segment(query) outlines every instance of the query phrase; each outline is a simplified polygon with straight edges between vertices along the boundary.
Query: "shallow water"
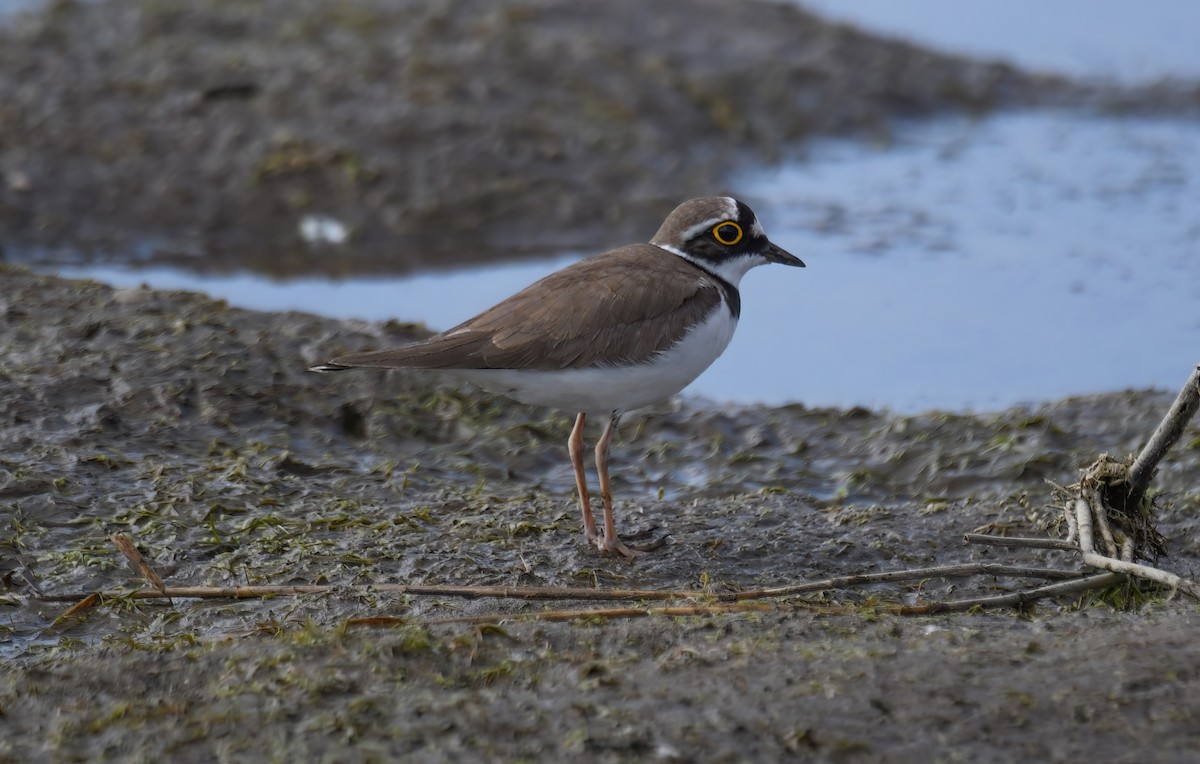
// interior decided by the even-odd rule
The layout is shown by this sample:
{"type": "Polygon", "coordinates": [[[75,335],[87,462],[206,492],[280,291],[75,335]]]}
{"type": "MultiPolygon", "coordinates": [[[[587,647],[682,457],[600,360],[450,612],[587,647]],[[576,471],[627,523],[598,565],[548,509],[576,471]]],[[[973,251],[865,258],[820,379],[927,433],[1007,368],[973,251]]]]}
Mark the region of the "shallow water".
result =
{"type": "Polygon", "coordinates": [[[7,16],[13,15],[21,11],[35,8],[40,4],[38,0],[0,0],[0,20],[7,16]]]}
{"type": "MultiPolygon", "coordinates": [[[[992,408],[1022,401],[1126,387],[1176,386],[1200,357],[1200,205],[1200,125],[1182,122],[1102,119],[1042,113],[1004,116],[978,124],[949,122],[907,130],[887,151],[832,141],[814,148],[811,161],[743,176],[739,187],[750,189],[773,235],[807,257],[809,282],[798,295],[777,279],[764,279],[748,312],[772,309],[771,324],[795,327],[783,348],[803,382],[790,385],[769,374],[765,365],[750,374],[770,401],[815,385],[822,402],[874,404],[905,410],[927,407],[992,408]]],[[[743,368],[776,348],[776,340],[751,332],[727,356],[732,368],[743,368]]]]}
{"type": "Polygon", "coordinates": [[[962,2],[958,0],[854,0],[800,0],[798,4],[827,18],[850,22],[870,32],[902,38],[927,47],[979,57],[1001,58],[1023,68],[1055,72],[1075,77],[1111,79],[1130,83],[1151,81],[1166,77],[1200,78],[1200,45],[1196,45],[1196,30],[1200,28],[1200,4],[1187,0],[1158,0],[1150,4],[1133,0],[1058,0],[1052,4],[1034,0],[1006,0],[1002,2],[962,2]]]}
{"type": "MultiPolygon", "coordinates": [[[[1200,236],[1197,183],[1200,173],[1200,126],[1193,122],[1042,113],[1000,115],[980,122],[948,120],[902,127],[887,146],[823,139],[781,167],[746,170],[728,188],[754,205],[772,238],[808,261],[808,270],[758,269],[745,278],[743,321],[729,350],[688,392],[724,401],[887,407],[904,413],[930,408],[991,410],[1019,402],[1128,387],[1177,387],[1200,351],[1200,271],[1193,265],[1200,236]]],[[[1029,0],[986,4],[920,0],[900,6],[881,0],[847,4],[818,0],[804,5],[879,32],[903,36],[922,44],[980,56],[1001,56],[1021,66],[1134,82],[1167,76],[1200,77],[1200,51],[1190,33],[1200,25],[1200,5],[1176,0],[1148,5],[1119,0],[1068,0],[1049,11],[1029,0]]],[[[118,284],[199,289],[242,306],[271,310],[300,309],[333,316],[425,322],[433,329],[447,328],[585,253],[550,260],[396,278],[305,279],[280,282],[249,274],[213,277],[163,269],[55,268],[65,275],[84,275],[118,284]]],[[[309,235],[337,239],[338,221],[307,220],[309,235]]],[[[0,0],[0,11],[27,3],[0,0]]]]}
{"type": "MultiPolygon", "coordinates": [[[[806,271],[759,268],[743,280],[744,316],[730,349],[688,391],[719,400],[884,407],[907,412],[933,408],[989,410],[1020,402],[1131,387],[1176,387],[1200,356],[1200,204],[1200,125],[1185,121],[1108,118],[1041,112],[1000,116],[979,122],[952,120],[903,127],[888,147],[834,140],[820,141],[783,167],[745,172],[730,185],[758,211],[772,238],[807,261],[806,271]]],[[[267,309],[302,309],[332,316],[423,321],[434,329],[447,328],[573,259],[568,258],[393,279],[375,277],[330,283],[318,280],[277,282],[250,275],[209,277],[169,270],[59,269],[66,275],[85,275],[109,282],[200,289],[239,305],[267,309]]]]}

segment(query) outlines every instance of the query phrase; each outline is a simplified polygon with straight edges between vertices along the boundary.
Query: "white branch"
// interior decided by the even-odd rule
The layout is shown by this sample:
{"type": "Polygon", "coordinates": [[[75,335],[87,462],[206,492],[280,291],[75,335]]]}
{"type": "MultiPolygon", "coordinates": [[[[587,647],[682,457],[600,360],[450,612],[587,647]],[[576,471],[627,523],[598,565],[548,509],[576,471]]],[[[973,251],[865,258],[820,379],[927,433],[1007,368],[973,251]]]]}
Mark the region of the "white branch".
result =
{"type": "MultiPolygon", "coordinates": [[[[1160,583],[1186,593],[1200,600],[1200,584],[1160,569],[1095,553],[1092,529],[1092,518],[1094,513],[1087,500],[1081,497],[1075,501],[1076,517],[1079,529],[1079,541],[1084,563],[1092,567],[1135,576],[1160,583]]],[[[1098,511],[1105,511],[1101,504],[1098,511]]]]}

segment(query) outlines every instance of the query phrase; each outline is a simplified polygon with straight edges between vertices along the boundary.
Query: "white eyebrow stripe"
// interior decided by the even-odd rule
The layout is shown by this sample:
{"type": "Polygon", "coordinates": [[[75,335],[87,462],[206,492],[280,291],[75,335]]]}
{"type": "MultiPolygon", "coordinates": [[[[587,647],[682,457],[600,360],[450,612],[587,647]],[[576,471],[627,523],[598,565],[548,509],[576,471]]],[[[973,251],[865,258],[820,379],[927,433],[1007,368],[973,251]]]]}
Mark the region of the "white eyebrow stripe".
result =
{"type": "Polygon", "coordinates": [[[706,231],[719,223],[730,220],[729,216],[714,217],[694,225],[683,232],[682,241],[689,241],[694,237],[706,231]]]}

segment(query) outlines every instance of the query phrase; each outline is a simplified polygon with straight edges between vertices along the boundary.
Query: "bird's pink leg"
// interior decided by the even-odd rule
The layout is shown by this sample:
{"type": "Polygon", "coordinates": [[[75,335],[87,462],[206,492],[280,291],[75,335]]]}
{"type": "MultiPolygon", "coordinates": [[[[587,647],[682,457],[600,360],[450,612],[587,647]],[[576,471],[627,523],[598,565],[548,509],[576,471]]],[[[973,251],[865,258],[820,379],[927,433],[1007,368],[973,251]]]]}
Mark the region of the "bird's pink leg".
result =
{"type": "Polygon", "coordinates": [[[569,451],[575,475],[586,539],[590,541],[600,543],[590,505],[589,492],[582,458],[584,425],[586,420],[586,413],[580,412],[577,417],[568,442],[569,451]]]}
{"type": "Polygon", "coordinates": [[[603,433],[595,448],[595,453],[604,512],[604,538],[595,540],[601,552],[618,553],[630,558],[643,554],[645,550],[628,547],[620,541],[616,530],[608,468],[608,451],[617,418],[614,414],[605,426],[603,433]]]}

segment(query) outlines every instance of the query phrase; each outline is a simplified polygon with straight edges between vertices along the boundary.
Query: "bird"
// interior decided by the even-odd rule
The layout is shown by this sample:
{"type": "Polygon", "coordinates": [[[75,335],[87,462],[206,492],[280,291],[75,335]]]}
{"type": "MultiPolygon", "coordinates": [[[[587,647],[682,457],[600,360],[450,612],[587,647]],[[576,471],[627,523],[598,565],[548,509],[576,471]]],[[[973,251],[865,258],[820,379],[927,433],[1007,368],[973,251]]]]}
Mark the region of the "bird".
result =
{"type": "Polygon", "coordinates": [[[586,539],[604,553],[635,557],[654,547],[626,545],[617,534],[608,469],[608,449],[621,414],[670,398],[696,379],[728,347],[741,314],[740,280],[750,268],[769,263],[805,267],[801,260],[770,241],[751,207],[729,196],[694,198],[675,207],[649,242],[630,244],[586,258],[553,273],[451,329],[402,347],[343,355],[309,369],[320,373],[359,368],[414,369],[446,371],[484,390],[526,403],[576,413],[567,448],[573,467],[586,539]],[[583,461],[584,428],[589,413],[608,418],[594,451],[603,511],[603,533],[596,528],[583,461]]]}

